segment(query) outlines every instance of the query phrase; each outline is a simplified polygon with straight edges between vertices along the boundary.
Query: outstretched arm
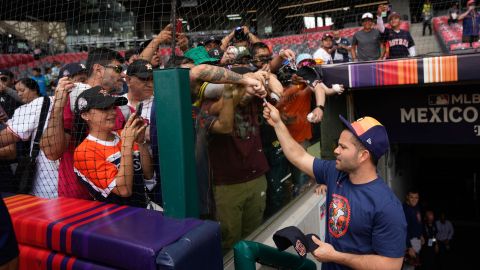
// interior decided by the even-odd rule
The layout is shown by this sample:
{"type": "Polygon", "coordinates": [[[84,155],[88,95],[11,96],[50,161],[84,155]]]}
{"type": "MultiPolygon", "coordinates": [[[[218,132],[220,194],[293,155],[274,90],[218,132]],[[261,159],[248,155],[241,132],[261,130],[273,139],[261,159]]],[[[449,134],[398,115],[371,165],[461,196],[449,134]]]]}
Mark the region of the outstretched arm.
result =
{"type": "Polygon", "coordinates": [[[313,165],[314,157],[307,153],[305,149],[297,142],[293,139],[284,123],[281,120],[279,112],[272,104],[266,103],[264,108],[263,115],[269,124],[274,127],[277,137],[281,145],[282,149],[286,156],[289,161],[295,166],[310,176],[314,178],[313,169],[313,165]]]}

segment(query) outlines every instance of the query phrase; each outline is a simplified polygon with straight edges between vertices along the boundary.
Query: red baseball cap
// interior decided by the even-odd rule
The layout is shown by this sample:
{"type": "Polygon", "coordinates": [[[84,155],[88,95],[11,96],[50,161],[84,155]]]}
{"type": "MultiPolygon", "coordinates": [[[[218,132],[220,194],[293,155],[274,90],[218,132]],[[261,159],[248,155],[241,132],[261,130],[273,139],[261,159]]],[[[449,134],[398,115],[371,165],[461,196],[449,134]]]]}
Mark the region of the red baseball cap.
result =
{"type": "Polygon", "coordinates": [[[467,6],[471,4],[475,4],[475,0],[471,0],[467,1],[467,6]]]}

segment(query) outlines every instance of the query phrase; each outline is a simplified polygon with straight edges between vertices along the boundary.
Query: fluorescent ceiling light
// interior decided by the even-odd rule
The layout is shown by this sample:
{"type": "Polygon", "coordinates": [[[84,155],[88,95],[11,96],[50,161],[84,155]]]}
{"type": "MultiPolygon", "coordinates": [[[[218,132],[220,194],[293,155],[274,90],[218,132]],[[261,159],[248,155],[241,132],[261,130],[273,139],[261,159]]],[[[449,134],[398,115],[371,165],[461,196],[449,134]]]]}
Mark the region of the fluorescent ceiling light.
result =
{"type": "Polygon", "coordinates": [[[229,17],[228,18],[234,17],[238,17],[241,15],[237,14],[229,14],[225,16],[229,17]]]}
{"type": "Polygon", "coordinates": [[[227,19],[232,20],[240,20],[243,18],[239,17],[230,17],[227,19]]]}
{"type": "Polygon", "coordinates": [[[283,6],[282,6],[277,9],[286,9],[296,7],[311,5],[316,4],[328,2],[334,1],[332,0],[320,0],[318,1],[314,1],[306,3],[298,4],[283,6]]]}

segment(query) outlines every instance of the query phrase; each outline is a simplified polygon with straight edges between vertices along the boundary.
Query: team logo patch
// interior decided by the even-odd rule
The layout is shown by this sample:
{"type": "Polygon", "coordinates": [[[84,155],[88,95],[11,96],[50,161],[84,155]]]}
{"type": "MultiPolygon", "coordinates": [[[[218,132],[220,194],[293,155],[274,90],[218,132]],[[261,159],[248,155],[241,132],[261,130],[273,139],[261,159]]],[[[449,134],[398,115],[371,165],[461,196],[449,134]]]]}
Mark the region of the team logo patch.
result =
{"type": "Polygon", "coordinates": [[[336,238],[338,238],[346,234],[348,230],[349,223],[350,219],[350,207],[348,199],[342,196],[337,194],[333,194],[332,199],[329,206],[328,227],[330,234],[336,238]]]}
{"type": "Polygon", "coordinates": [[[299,240],[297,240],[295,244],[295,249],[300,256],[305,256],[306,254],[306,248],[303,243],[299,240]]]}

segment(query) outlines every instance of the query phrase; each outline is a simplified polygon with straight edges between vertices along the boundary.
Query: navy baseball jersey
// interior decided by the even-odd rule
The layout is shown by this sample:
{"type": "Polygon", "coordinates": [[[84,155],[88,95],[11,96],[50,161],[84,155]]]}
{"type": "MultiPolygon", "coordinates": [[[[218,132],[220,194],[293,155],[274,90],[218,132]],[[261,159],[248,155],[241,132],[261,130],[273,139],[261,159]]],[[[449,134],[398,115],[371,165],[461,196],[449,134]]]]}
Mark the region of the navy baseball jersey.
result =
{"type": "Polygon", "coordinates": [[[402,30],[398,32],[388,28],[386,28],[384,34],[384,38],[389,48],[389,59],[398,58],[408,57],[409,53],[408,49],[415,45],[412,37],[410,32],[402,30]]]}

